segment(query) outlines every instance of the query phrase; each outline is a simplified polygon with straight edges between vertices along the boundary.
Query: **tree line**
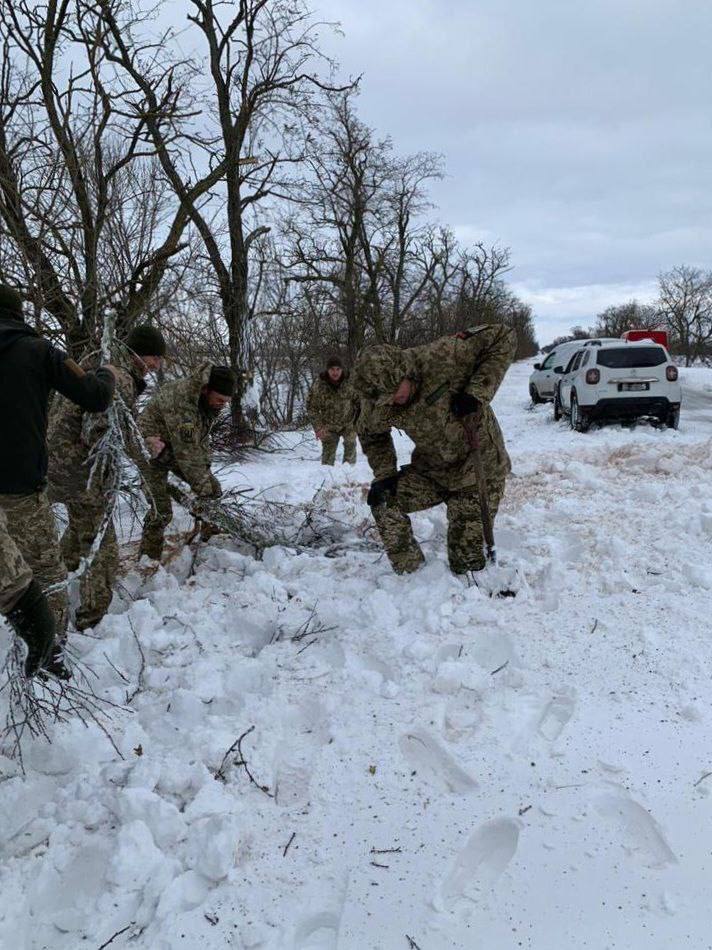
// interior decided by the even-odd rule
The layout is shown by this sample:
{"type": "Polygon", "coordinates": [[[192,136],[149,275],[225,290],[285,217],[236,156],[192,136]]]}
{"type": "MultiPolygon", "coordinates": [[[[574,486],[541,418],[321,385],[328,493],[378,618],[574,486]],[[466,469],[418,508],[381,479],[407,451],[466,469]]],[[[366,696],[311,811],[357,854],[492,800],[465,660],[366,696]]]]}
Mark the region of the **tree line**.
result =
{"type": "Polygon", "coordinates": [[[335,348],[350,358],[371,341],[413,345],[477,322],[506,321],[518,330],[521,358],[537,352],[531,310],[506,287],[511,252],[503,246],[462,245],[449,228],[435,221],[427,187],[443,174],[442,158],[433,153],[400,156],[389,138],[380,138],[357,114],[358,81],[339,79],[337,65],[325,54],[321,37],[332,25],[318,22],[305,0],[242,0],[230,5],[210,0],[188,0],[188,28],[160,28],[170,9],[139,0],[0,0],[0,278],[19,287],[30,302],[35,325],[78,357],[97,347],[107,312],[114,311],[120,335],[140,320],[153,320],[168,330],[179,365],[212,357],[240,371],[242,394],[253,382],[266,420],[287,425],[299,420],[304,391],[327,352],[335,348]]]}
{"type": "Polygon", "coordinates": [[[595,324],[586,330],[580,326],[573,327],[570,334],[558,338],[542,349],[546,352],[565,341],[595,337],[619,337],[629,329],[667,329],[669,336],[671,353],[683,359],[687,367],[697,362],[712,364],[712,271],[681,264],[660,275],[658,279],[658,298],[652,303],[641,303],[636,300],[608,307],[597,316],[595,324]]]}

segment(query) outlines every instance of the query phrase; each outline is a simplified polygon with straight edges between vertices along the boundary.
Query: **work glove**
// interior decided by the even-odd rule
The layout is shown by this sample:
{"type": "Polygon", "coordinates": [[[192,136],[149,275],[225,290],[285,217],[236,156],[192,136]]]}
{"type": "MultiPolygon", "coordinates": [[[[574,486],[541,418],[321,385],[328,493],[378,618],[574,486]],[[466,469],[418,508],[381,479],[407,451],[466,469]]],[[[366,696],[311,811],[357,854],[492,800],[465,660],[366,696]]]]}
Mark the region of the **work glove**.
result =
{"type": "Polygon", "coordinates": [[[452,395],[450,403],[450,408],[453,415],[459,419],[463,419],[468,416],[472,416],[479,417],[481,410],[481,403],[473,396],[466,392],[459,392],[452,395]]]}
{"type": "Polygon", "coordinates": [[[396,496],[399,474],[372,481],[367,498],[367,504],[372,508],[388,505],[396,496]]]}

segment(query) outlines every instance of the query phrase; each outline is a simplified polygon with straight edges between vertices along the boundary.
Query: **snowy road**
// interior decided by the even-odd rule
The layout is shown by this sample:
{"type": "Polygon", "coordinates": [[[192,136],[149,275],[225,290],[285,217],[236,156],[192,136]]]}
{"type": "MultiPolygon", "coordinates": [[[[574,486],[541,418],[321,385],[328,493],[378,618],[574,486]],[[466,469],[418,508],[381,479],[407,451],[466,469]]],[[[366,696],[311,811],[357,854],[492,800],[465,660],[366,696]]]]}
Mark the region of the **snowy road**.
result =
{"type": "Polygon", "coordinates": [[[233,480],[263,487],[269,497],[303,503],[323,483],[320,498],[334,519],[331,541],[309,549],[271,548],[261,562],[216,540],[201,550],[193,574],[188,551],[151,579],[132,573],[95,638],[77,635],[73,645],[100,675],[100,688],[117,703],[139,686],[131,715],[120,717],[114,732],[123,762],[99,733],[78,726],[56,729],[53,743],[26,749],[27,780],[19,778],[15,764],[0,757],[0,809],[4,817],[0,882],[0,947],[22,950],[94,950],[118,932],[110,947],[143,950],[258,948],[265,950],[569,950],[701,950],[712,946],[708,912],[712,902],[712,688],[712,457],[707,400],[712,371],[690,370],[680,431],[611,426],[580,435],[553,421],[550,407],[527,408],[527,365],[513,366],[495,403],[515,466],[497,526],[503,578],[520,587],[516,600],[493,599],[448,574],[444,559],[444,517],[440,509],[414,517],[428,562],[416,576],[397,578],[369,540],[368,468],[322,470],[315,445],[294,435],[295,450],[244,465],[233,480]],[[252,726],[241,752],[261,791],[230,756],[220,782],[214,776],[228,747],[252,726]],[[129,620],[140,639],[147,664],[144,674],[129,620]]]}
{"type": "Polygon", "coordinates": [[[712,373],[696,370],[682,370],[683,411],[688,421],[694,423],[697,428],[706,430],[712,436],[712,382],[712,373]],[[690,381],[686,383],[686,377],[690,377],[690,381]],[[700,388],[700,383],[704,380],[702,384],[704,388],[700,388]]]}

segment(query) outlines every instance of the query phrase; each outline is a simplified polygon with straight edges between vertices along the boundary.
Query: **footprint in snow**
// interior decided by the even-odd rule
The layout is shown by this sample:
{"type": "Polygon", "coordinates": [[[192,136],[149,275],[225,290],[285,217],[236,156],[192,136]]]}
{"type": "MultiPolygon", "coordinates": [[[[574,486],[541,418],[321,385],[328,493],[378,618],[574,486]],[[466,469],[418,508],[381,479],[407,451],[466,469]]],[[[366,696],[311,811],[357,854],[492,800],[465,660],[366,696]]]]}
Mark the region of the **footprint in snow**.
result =
{"type": "Polygon", "coordinates": [[[561,695],[552,698],[548,703],[542,713],[538,725],[538,731],[541,736],[550,742],[554,742],[561,734],[573,715],[576,704],[573,696],[561,695]]]}
{"type": "Polygon", "coordinates": [[[335,913],[323,912],[309,917],[298,926],[294,937],[293,950],[337,950],[340,919],[335,913]]]}
{"type": "Polygon", "coordinates": [[[676,857],[657,823],[644,807],[634,800],[622,794],[605,793],[597,796],[593,801],[594,807],[598,813],[618,835],[618,840],[625,851],[649,868],[660,869],[677,862],[676,857]]]}
{"type": "Polygon", "coordinates": [[[317,758],[330,736],[328,711],[317,700],[307,700],[284,712],[282,719],[282,740],[275,749],[274,770],[274,788],[277,804],[286,807],[291,807],[305,804],[309,799],[312,779],[317,758]]]}
{"type": "Polygon", "coordinates": [[[459,898],[475,896],[474,892],[492,887],[503,873],[516,853],[520,830],[519,824],[514,819],[498,818],[485,823],[474,832],[453,863],[440,888],[441,897],[445,907],[450,908],[459,898]]]}
{"type": "Polygon", "coordinates": [[[424,730],[417,729],[402,735],[399,741],[400,748],[409,765],[418,772],[418,775],[434,782],[452,792],[465,794],[477,788],[477,783],[433,737],[424,730]]]}
{"type": "Polygon", "coordinates": [[[518,660],[513,642],[508,635],[499,630],[492,631],[484,629],[478,629],[472,640],[468,645],[467,650],[468,655],[482,668],[490,672],[505,665],[512,666],[518,665],[518,660]]]}
{"type": "Polygon", "coordinates": [[[481,704],[481,698],[478,694],[471,691],[460,691],[448,701],[445,710],[443,724],[443,734],[448,741],[456,742],[473,733],[481,726],[483,719],[481,704]]]}

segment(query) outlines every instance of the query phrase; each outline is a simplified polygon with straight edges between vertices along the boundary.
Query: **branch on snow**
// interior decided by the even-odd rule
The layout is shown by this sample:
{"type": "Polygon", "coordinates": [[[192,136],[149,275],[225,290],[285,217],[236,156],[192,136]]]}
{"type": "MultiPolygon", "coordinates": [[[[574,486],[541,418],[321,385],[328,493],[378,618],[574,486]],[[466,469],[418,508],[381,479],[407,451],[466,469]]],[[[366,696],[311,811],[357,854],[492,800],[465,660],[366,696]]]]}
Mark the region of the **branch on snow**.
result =
{"type": "Polygon", "coordinates": [[[242,751],[242,743],[247,736],[253,732],[256,727],[252,725],[231,745],[223,757],[220,766],[214,774],[215,779],[227,783],[227,778],[226,773],[228,765],[232,765],[243,768],[250,782],[263,793],[271,798],[275,797],[267,785],[262,785],[256,780],[251,771],[242,751]],[[230,762],[230,757],[237,752],[237,757],[234,761],[230,762]]]}

